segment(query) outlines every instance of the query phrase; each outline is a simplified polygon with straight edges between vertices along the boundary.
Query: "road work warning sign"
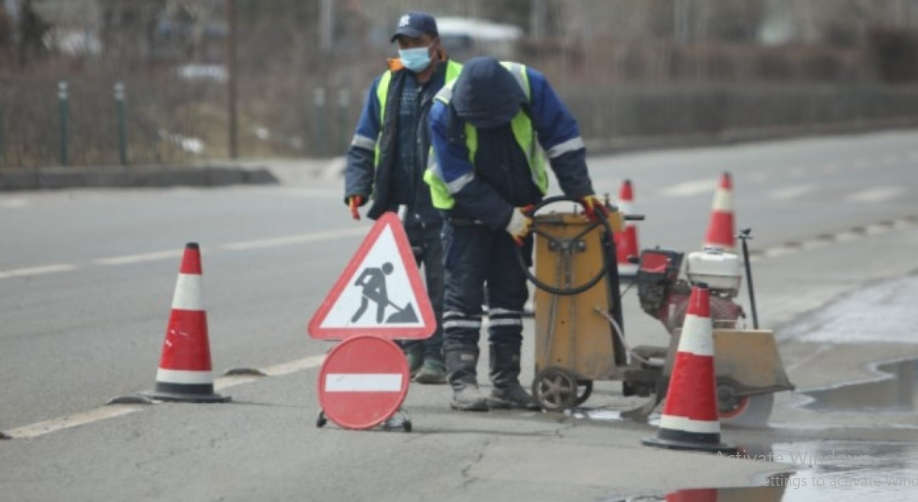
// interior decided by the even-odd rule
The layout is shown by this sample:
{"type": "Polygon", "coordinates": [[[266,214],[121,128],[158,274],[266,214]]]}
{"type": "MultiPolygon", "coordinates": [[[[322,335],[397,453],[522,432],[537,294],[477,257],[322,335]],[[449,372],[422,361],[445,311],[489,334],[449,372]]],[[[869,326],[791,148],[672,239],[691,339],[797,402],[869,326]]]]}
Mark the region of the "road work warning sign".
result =
{"type": "Polygon", "coordinates": [[[308,325],[309,336],[316,339],[341,340],[352,336],[369,334],[388,339],[420,339],[429,337],[436,328],[433,311],[402,224],[394,213],[387,213],[379,218],[308,325]]]}

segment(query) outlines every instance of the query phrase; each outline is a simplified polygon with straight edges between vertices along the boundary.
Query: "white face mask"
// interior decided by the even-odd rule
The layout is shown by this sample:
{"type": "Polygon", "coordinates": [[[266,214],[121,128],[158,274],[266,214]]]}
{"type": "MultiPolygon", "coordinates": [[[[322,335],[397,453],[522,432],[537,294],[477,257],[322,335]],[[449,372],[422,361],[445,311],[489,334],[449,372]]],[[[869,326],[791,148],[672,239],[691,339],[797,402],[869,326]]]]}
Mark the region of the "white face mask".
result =
{"type": "Polygon", "coordinates": [[[409,70],[416,73],[423,71],[428,67],[432,59],[430,52],[431,45],[424,47],[406,49],[399,49],[398,52],[403,65],[409,70]]]}

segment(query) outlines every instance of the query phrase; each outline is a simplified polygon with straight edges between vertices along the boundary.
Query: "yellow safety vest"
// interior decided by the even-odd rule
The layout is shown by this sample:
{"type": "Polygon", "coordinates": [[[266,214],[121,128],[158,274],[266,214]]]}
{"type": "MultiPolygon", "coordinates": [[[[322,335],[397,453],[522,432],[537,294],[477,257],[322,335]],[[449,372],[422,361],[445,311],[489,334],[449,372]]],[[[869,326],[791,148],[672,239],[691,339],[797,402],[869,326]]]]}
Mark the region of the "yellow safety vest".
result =
{"type": "MultiPolygon", "coordinates": [[[[385,119],[385,114],[388,101],[388,96],[390,84],[393,74],[393,70],[387,70],[381,77],[377,86],[376,92],[376,96],[379,106],[379,116],[380,132],[376,139],[375,150],[374,166],[378,167],[381,154],[381,149],[380,140],[385,119]]],[[[462,69],[462,65],[452,60],[448,60],[445,77],[445,82],[453,81],[458,76],[462,69]]],[[[398,70],[401,71],[409,71],[407,70],[398,70]]]]}
{"type": "MultiPolygon", "coordinates": [[[[511,121],[511,128],[516,141],[526,156],[533,182],[543,194],[547,193],[548,185],[548,178],[545,168],[545,156],[537,140],[537,136],[530,117],[521,109],[511,121]]],[[[434,207],[444,210],[451,209],[455,203],[450,189],[443,179],[434,153],[431,147],[427,169],[423,178],[431,188],[431,197],[434,207]]],[[[511,62],[500,63],[514,76],[526,96],[527,100],[531,100],[531,89],[525,65],[511,62]]],[[[464,128],[466,139],[466,146],[469,152],[469,162],[474,166],[474,160],[478,146],[477,128],[466,122],[464,128]]],[[[434,98],[447,105],[452,97],[452,91],[455,81],[451,79],[434,98]]]]}

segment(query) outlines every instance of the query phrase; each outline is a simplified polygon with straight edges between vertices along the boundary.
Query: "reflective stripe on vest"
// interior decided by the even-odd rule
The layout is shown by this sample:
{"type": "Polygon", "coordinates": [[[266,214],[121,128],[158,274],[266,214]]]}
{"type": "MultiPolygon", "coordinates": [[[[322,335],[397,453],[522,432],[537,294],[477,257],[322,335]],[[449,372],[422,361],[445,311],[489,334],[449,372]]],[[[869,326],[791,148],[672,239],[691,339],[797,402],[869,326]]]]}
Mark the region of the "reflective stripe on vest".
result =
{"type": "MultiPolygon", "coordinates": [[[[545,168],[545,156],[537,140],[537,136],[530,117],[521,109],[511,121],[511,127],[515,140],[525,154],[530,171],[531,180],[544,195],[548,188],[548,177],[545,168]]],[[[475,178],[472,172],[447,184],[443,179],[443,175],[432,148],[428,160],[428,167],[423,179],[431,186],[432,201],[435,208],[446,210],[453,207],[455,203],[452,195],[459,191],[475,178]]],[[[511,62],[500,63],[512,74],[526,96],[527,100],[531,100],[531,90],[525,65],[511,62]]],[[[477,129],[465,122],[464,129],[469,162],[473,165],[478,146],[477,129]]],[[[452,98],[454,81],[449,81],[434,98],[448,105],[452,98]]]]}
{"type": "MultiPolygon", "coordinates": [[[[388,94],[393,74],[392,70],[387,70],[380,78],[376,91],[376,97],[379,108],[379,117],[380,131],[375,142],[374,155],[374,167],[378,167],[381,154],[381,149],[380,140],[382,136],[382,129],[385,123],[385,115],[388,102],[388,94]]],[[[461,71],[462,65],[448,59],[444,82],[449,82],[455,79],[461,71]]],[[[399,70],[403,72],[408,70],[399,70]]]]}

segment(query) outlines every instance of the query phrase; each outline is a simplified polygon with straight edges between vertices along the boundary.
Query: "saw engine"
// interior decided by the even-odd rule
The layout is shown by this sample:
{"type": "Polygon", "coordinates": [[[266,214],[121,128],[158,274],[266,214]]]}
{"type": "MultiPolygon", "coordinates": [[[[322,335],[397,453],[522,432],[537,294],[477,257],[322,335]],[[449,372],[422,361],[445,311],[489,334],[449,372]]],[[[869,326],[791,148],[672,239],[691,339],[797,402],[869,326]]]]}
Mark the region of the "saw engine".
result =
{"type": "Polygon", "coordinates": [[[737,321],[745,316],[742,306],[733,301],[739,294],[742,277],[742,267],[737,255],[723,252],[716,248],[705,248],[704,250],[690,253],[686,262],[682,252],[659,249],[646,249],[641,252],[638,271],[635,279],[638,289],[638,297],[642,308],[646,313],[660,321],[671,335],[682,327],[688,306],[692,284],[707,283],[710,293],[710,315],[715,328],[736,328],[737,321]],[[685,269],[682,277],[683,264],[685,269]]]}

